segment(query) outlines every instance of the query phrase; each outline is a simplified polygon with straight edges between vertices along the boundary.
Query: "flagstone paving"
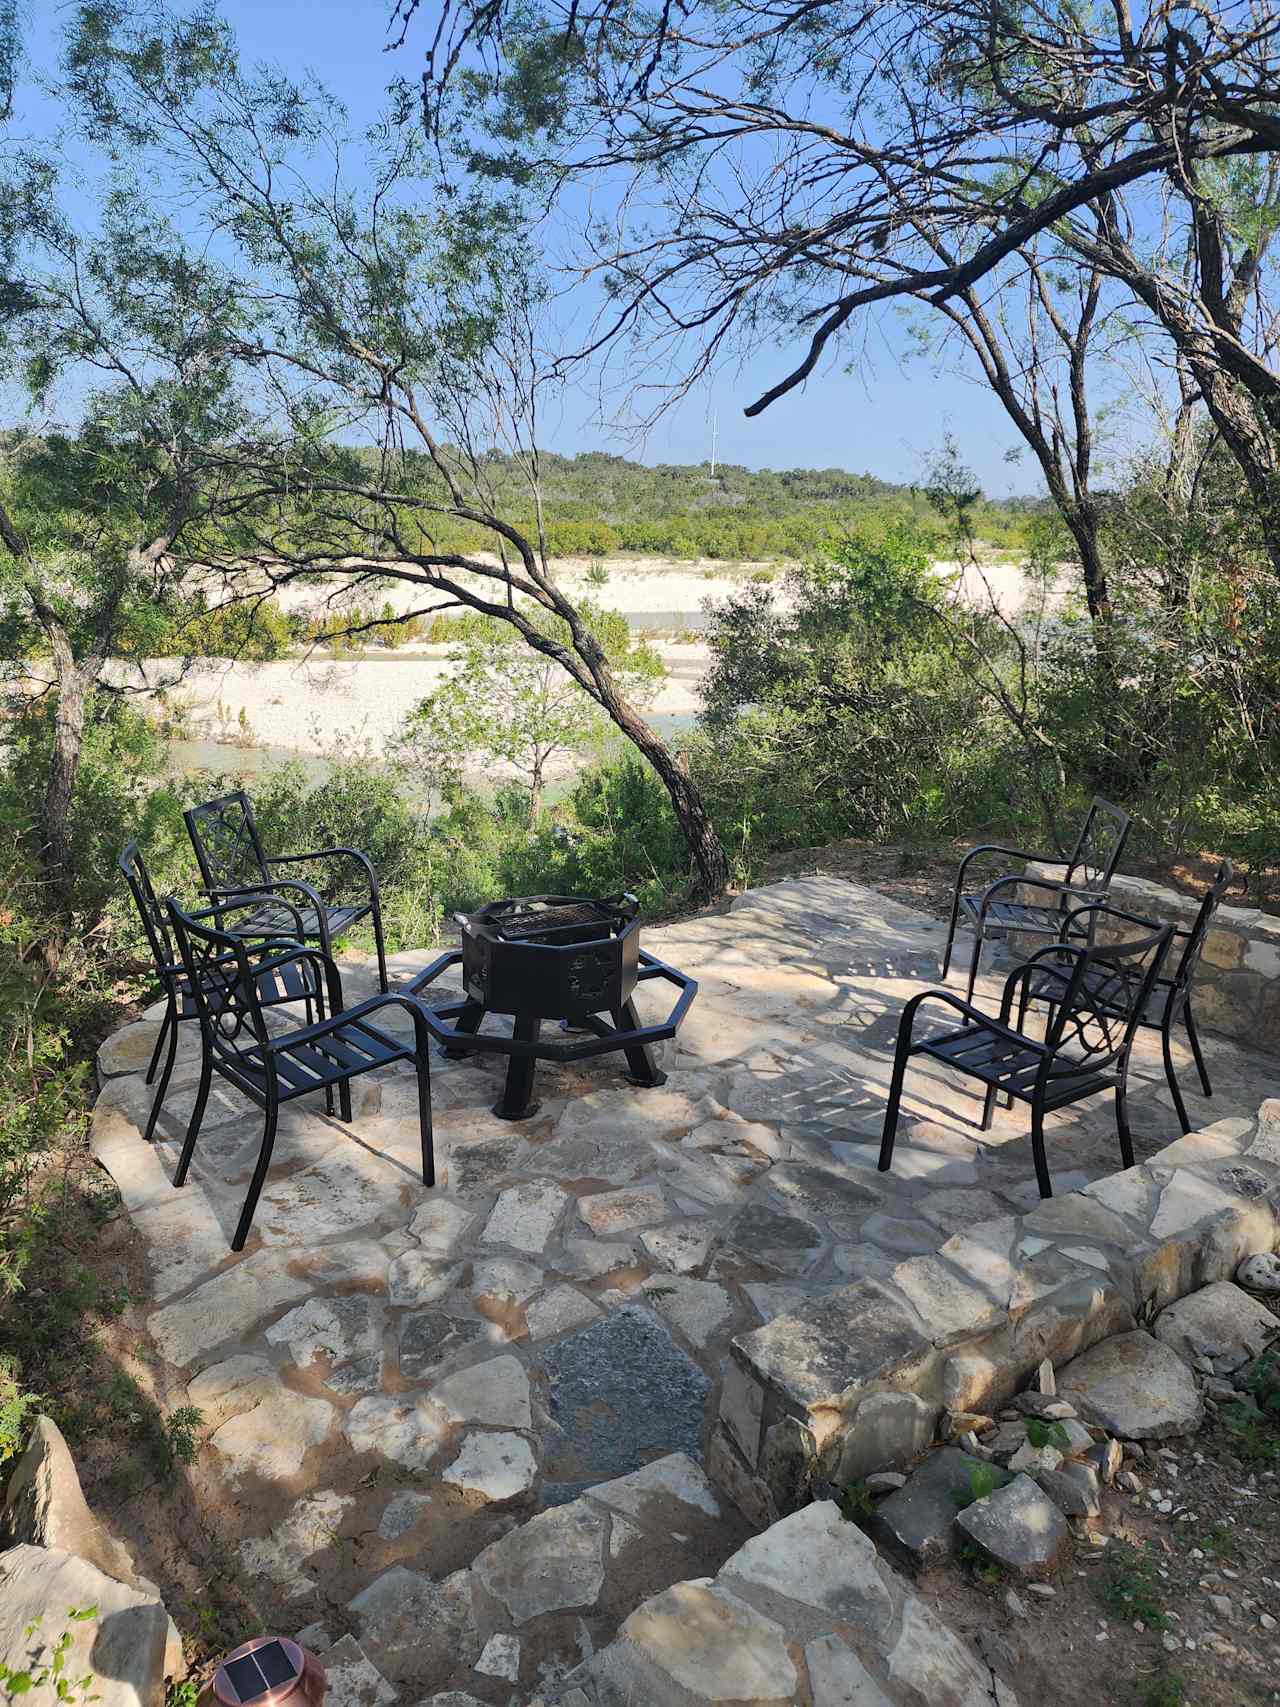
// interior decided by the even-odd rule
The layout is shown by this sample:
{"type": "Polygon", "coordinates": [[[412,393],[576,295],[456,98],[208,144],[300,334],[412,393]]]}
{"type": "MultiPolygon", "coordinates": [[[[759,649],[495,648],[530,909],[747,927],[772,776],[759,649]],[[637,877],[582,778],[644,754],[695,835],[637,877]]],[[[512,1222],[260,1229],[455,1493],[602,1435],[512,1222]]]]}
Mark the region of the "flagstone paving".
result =
{"type": "MultiPolygon", "coordinates": [[[[313,1619],[353,1632],[386,1678],[424,1690],[466,1689],[487,1700],[517,1661],[524,1684],[601,1646],[639,1599],[682,1577],[713,1575],[747,1531],[697,1470],[731,1338],[864,1276],[882,1275],[966,1228],[1038,1202],[1023,1109],[997,1110],[992,1131],[980,1133],[978,1089],[928,1062],[910,1070],[893,1174],[875,1172],[880,1129],[901,1003],[938,976],[941,923],[849,882],[813,877],[746,893],[725,910],[645,932],[644,945],[701,982],[681,1036],[662,1051],[668,1083],[649,1092],[629,1086],[613,1060],[539,1069],[540,1111],[530,1122],[505,1126],[491,1114],[504,1062],[432,1059],[438,1181],[429,1192],[418,1178],[416,1078],[401,1067],[357,1081],[353,1124],[326,1117],[318,1097],[288,1105],[247,1250],[228,1249],[260,1131],[260,1113],[217,1082],[187,1187],[170,1183],[198,1075],[198,1036],[188,1025],[155,1145],[141,1141],[151,1094],[141,1081],[159,1020],[158,1009],[104,1044],[93,1142],[145,1241],[152,1275],[149,1333],[199,1408],[240,1526],[239,1561],[269,1622],[293,1630],[313,1619]],[[649,1487],[638,1515],[591,1499],[658,1460],[689,1468],[682,1492],[649,1487]],[[662,1517],[674,1498],[707,1509],[676,1528],[662,1517]],[[545,1555],[539,1525],[560,1564],[549,1575],[520,1561],[545,1555]],[[527,1620],[545,1621],[544,1639],[507,1643],[527,1620]]],[[[1187,1050],[1174,1048],[1197,1123],[1254,1112],[1273,1079],[1273,1062],[1211,1036],[1204,1041],[1218,1094],[1199,1099],[1187,1050]]],[[[1119,1160],[1108,1097],[1050,1119],[1050,1161],[1060,1191],[1115,1171],[1119,1160]]],[[[1179,1135],[1154,1034],[1142,1035],[1131,1075],[1130,1114],[1140,1158],[1179,1135]]],[[[342,962],[349,1003],[376,989],[368,963],[342,962]]],[[[393,956],[392,979],[405,983],[433,954],[393,956]]],[[[983,1002],[999,997],[1000,970],[979,982],[983,1002]]],[[[408,1014],[389,1009],[386,1028],[408,1033],[408,1014]]]]}

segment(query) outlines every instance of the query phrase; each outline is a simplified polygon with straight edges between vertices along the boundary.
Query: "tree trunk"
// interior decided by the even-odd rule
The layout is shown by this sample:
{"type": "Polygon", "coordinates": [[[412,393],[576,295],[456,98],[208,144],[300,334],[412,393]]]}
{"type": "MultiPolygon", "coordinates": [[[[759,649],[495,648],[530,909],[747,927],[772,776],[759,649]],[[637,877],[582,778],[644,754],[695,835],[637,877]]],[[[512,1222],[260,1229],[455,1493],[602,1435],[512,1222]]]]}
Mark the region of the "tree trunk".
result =
{"type": "Polygon", "coordinates": [[[528,827],[531,832],[536,829],[541,814],[543,783],[542,757],[537,757],[531,770],[528,818],[528,827]]]}
{"type": "Polygon", "coordinates": [[[694,894],[698,900],[709,902],[719,899],[728,885],[729,873],[727,857],[700,793],[690,777],[686,762],[668,748],[652,729],[608,683],[601,682],[597,674],[596,681],[606,711],[625,736],[639,750],[658,775],[666,789],[697,874],[694,894]]]}
{"type": "Polygon", "coordinates": [[[49,774],[44,797],[42,817],[42,857],[47,871],[60,891],[66,894],[71,886],[70,809],[81,756],[88,695],[94,676],[73,663],[68,656],[66,668],[62,659],[58,658],[58,694],[49,774]]]}

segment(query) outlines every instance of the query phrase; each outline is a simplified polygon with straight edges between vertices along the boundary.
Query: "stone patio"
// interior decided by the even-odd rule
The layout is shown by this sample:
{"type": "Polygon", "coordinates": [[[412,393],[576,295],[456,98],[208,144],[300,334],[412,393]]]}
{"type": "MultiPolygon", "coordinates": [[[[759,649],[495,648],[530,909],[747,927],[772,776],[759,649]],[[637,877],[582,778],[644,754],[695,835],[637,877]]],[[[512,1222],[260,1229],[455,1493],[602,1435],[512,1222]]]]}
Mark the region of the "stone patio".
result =
{"type": "MultiPolygon", "coordinates": [[[[608,1057],[573,1068],[539,1067],[540,1114],[516,1127],[493,1118],[501,1061],[432,1062],[439,1186],[427,1192],[416,1175],[416,1079],[401,1069],[357,1081],[353,1125],[326,1118],[318,1098],[288,1106],[249,1244],[239,1257],[228,1246],[260,1134],[260,1113],[216,1083],[188,1186],[170,1183],[198,1072],[198,1034],[189,1026],[155,1146],[141,1142],[150,1094],[142,1082],[160,1010],[105,1043],[92,1143],[146,1242],[154,1285],[147,1327],[171,1374],[172,1403],[197,1403],[240,1526],[239,1561],[268,1620],[288,1631],[320,1618],[332,1635],[350,1628],[383,1674],[419,1692],[453,1688],[504,1701],[600,1649],[638,1602],[682,1578],[714,1576],[748,1531],[697,1469],[716,1413],[732,1338],[937,1248],[959,1231],[1038,1203],[1023,1108],[997,1112],[992,1132],[978,1132],[979,1089],[924,1061],[910,1071],[893,1175],[874,1171],[898,1016],[906,997],[937,980],[944,926],[873,891],[819,877],[748,892],[728,910],[644,933],[644,946],[698,978],[701,990],[678,1041],[666,1048],[667,1085],[639,1092],[608,1057]],[[600,1495],[660,1459],[674,1467],[610,1507],[600,1495]]],[[[1176,1054],[1193,1120],[1251,1115],[1271,1087],[1275,1062],[1210,1034],[1204,1040],[1217,1094],[1200,1099],[1187,1050],[1176,1054]]],[[[1050,1161],[1060,1194],[1115,1171],[1119,1161],[1109,1097],[1050,1118],[1050,1161]]],[[[1130,1085],[1130,1115],[1140,1160],[1179,1136],[1154,1033],[1139,1039],[1130,1085]]],[[[374,992],[368,964],[343,962],[348,1002],[374,992]]],[[[433,955],[394,956],[393,977],[403,983],[433,955]]],[[[997,967],[978,986],[988,1005],[1001,987],[997,967]]],[[[406,1015],[389,1009],[387,1029],[408,1028],[406,1015]]]]}

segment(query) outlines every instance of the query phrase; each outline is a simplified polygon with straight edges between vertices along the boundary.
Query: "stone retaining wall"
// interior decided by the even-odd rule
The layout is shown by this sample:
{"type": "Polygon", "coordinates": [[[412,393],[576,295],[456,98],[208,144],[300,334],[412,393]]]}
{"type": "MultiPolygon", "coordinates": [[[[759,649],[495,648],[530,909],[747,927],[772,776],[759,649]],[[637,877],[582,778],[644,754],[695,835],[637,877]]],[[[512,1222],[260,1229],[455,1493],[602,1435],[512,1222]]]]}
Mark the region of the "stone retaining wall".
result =
{"type": "MultiPolygon", "coordinates": [[[[1255,909],[1220,905],[1207,938],[1193,986],[1195,1016],[1200,1025],[1256,1048],[1280,1054],[1280,918],[1255,909]]],[[[1110,898],[1116,907],[1186,929],[1194,924],[1201,901],[1139,877],[1116,876],[1111,883],[1110,898]]],[[[1028,865],[1027,873],[1054,877],[1052,868],[1028,865]]],[[[1181,947],[1175,939],[1169,954],[1174,963],[1181,947]]],[[[1027,949],[1043,946],[1044,939],[1027,940],[1027,949]]]]}
{"type": "Polygon", "coordinates": [[[1074,1193],[1042,1202],[1028,1213],[982,1222],[948,1240],[937,1253],[901,1262],[886,1280],[863,1280],[733,1341],[708,1458],[708,1471],[753,1522],[768,1523],[806,1503],[819,1480],[844,1481],[906,1462],[931,1442],[945,1411],[990,1413],[1019,1389],[1044,1358],[1062,1363],[1104,1338],[1147,1322],[1165,1305],[1213,1281],[1229,1279],[1243,1255],[1275,1248],[1280,1235],[1280,1099],[1263,1103],[1256,1121],[1229,1119],[1173,1142],[1142,1166],[1108,1176],[1074,1193]]]}

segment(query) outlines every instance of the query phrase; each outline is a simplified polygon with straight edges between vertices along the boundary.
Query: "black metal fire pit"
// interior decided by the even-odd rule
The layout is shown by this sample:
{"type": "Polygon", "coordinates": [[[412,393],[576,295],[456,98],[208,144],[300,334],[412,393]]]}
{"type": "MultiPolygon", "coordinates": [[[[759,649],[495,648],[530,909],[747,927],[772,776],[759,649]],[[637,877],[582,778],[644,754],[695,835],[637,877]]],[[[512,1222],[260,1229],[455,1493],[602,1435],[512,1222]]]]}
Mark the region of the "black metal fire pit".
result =
{"type": "Polygon", "coordinates": [[[509,1055],[505,1092],[493,1110],[502,1119],[520,1120],[537,1113],[532,1093],[537,1060],[573,1061],[619,1050],[626,1054],[629,1082],[648,1089],[666,1082],[651,1056],[652,1044],[674,1037],[698,989],[695,981],[640,949],[637,899],[627,894],[612,899],[543,895],[492,902],[469,915],[455,915],[462,932],[462,949],[441,956],[406,986],[406,993],[419,996],[447,970],[461,961],[466,1000],[428,1009],[428,1024],[448,1057],[485,1050],[509,1055]],[[632,998],[637,983],[655,978],[671,983],[680,994],[663,1022],[641,1026],[632,998]],[[549,1020],[588,1034],[580,1039],[543,1039],[540,1028],[549,1020]],[[512,1033],[478,1034],[486,1014],[511,1015],[512,1033]]]}

